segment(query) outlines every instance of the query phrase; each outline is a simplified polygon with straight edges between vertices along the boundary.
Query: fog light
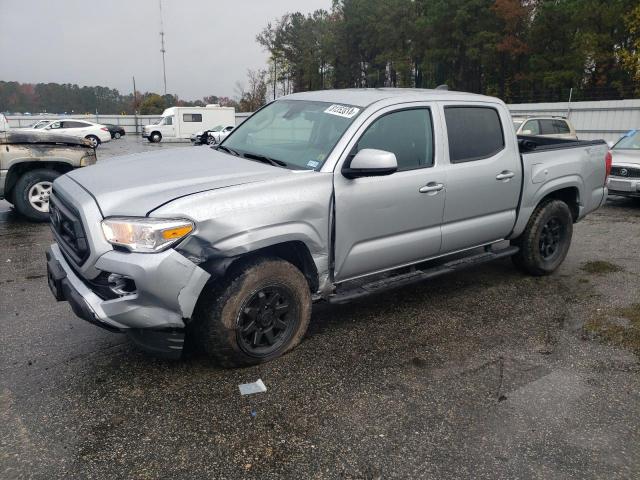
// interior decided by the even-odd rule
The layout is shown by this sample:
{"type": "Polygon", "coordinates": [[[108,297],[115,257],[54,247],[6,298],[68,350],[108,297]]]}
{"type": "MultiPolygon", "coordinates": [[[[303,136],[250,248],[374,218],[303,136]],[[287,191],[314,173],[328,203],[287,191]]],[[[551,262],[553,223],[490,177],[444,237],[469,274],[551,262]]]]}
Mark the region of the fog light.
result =
{"type": "Polygon", "coordinates": [[[119,274],[113,273],[108,276],[108,283],[110,290],[118,296],[122,296],[131,295],[136,293],[136,286],[134,281],[132,278],[119,274]]]}

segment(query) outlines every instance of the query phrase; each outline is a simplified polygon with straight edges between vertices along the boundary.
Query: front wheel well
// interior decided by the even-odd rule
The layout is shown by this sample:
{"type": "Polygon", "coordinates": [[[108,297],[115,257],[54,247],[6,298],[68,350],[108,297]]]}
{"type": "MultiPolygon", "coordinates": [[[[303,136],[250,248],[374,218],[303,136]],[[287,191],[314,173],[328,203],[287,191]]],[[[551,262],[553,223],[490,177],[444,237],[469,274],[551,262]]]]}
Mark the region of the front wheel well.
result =
{"type": "Polygon", "coordinates": [[[560,200],[567,204],[571,212],[574,223],[577,221],[579,214],[580,197],[578,188],[574,187],[567,187],[562,189],[556,190],[548,194],[539,202],[537,207],[551,200],[560,200]]]}
{"type": "Polygon", "coordinates": [[[305,243],[301,241],[288,241],[258,249],[236,257],[215,259],[209,260],[200,266],[213,275],[212,278],[219,278],[240,268],[247,262],[253,261],[257,258],[278,258],[286,261],[292,264],[302,272],[309,286],[311,292],[314,293],[319,289],[319,278],[317,269],[311,253],[305,243]]]}
{"type": "Polygon", "coordinates": [[[5,185],[6,197],[11,198],[15,185],[21,176],[22,177],[27,172],[38,169],[47,169],[56,171],[62,174],[68,173],[70,171],[74,169],[70,164],[62,162],[38,161],[28,161],[26,162],[22,162],[12,165],[9,170],[7,175],[5,185]]]}

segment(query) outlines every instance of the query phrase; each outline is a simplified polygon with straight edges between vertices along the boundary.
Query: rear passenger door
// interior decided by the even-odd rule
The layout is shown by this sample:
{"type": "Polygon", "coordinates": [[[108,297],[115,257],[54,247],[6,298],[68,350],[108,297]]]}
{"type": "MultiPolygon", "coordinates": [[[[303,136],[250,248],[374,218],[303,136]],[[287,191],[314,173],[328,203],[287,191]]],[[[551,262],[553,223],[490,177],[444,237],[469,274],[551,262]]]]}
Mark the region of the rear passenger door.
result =
{"type": "Polygon", "coordinates": [[[449,163],[447,174],[446,199],[442,232],[442,253],[451,252],[481,245],[505,238],[511,231],[515,223],[517,206],[519,201],[522,177],[522,169],[515,136],[505,134],[510,130],[502,127],[512,122],[506,108],[498,104],[470,104],[441,103],[441,111],[446,129],[449,163]]]}

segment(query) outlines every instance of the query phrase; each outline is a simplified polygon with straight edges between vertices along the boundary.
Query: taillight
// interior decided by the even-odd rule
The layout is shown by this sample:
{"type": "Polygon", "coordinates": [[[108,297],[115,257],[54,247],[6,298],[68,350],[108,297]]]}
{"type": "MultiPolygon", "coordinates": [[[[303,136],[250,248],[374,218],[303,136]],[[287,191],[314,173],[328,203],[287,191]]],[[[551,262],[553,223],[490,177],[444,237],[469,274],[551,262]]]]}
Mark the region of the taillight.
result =
{"type": "Polygon", "coordinates": [[[107,132],[109,131],[108,128],[104,127],[99,128],[103,131],[107,132]]]}
{"type": "Polygon", "coordinates": [[[605,156],[605,184],[610,174],[612,166],[612,155],[610,151],[608,151],[605,156]]]}

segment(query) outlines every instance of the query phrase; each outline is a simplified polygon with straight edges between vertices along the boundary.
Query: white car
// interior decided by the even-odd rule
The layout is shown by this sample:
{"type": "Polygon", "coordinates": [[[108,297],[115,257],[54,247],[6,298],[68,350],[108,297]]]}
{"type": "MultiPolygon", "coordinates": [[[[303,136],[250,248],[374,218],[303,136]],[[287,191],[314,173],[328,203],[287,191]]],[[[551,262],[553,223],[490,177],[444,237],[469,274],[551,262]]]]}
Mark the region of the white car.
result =
{"type": "Polygon", "coordinates": [[[54,120],[50,120],[42,119],[44,120],[39,120],[36,122],[23,129],[25,130],[36,130],[41,129],[49,124],[54,120]]]}
{"type": "Polygon", "coordinates": [[[61,120],[56,120],[43,127],[40,127],[36,130],[50,132],[61,133],[72,136],[86,139],[90,141],[93,148],[97,148],[100,144],[111,140],[111,134],[106,126],[84,120],[70,119],[65,119],[61,120]]]}
{"type": "Polygon", "coordinates": [[[221,126],[219,129],[217,128],[209,132],[208,136],[209,140],[208,144],[214,144],[219,143],[227,137],[236,126],[231,125],[226,126],[221,126]]]}

